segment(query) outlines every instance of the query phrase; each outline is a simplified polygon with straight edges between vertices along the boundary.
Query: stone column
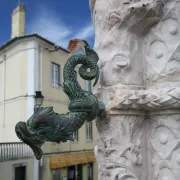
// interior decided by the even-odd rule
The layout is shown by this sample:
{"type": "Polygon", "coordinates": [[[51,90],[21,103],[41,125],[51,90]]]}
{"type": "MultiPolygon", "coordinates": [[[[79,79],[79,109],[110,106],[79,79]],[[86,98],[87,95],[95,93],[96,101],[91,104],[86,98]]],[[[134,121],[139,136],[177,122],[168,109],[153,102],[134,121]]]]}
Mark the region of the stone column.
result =
{"type": "Polygon", "coordinates": [[[147,117],[147,149],[148,153],[147,154],[148,158],[147,162],[148,166],[148,171],[149,171],[148,175],[148,180],[179,180],[180,178],[180,110],[163,110],[159,111],[156,111],[150,112],[148,116],[147,117]]]}
{"type": "Polygon", "coordinates": [[[94,91],[98,98],[104,102],[106,106],[106,111],[102,116],[97,119],[98,139],[98,143],[95,148],[95,152],[99,167],[99,180],[180,180],[180,123],[179,119],[180,113],[180,0],[108,0],[104,1],[100,0],[90,0],[90,7],[92,14],[92,18],[95,28],[95,44],[94,48],[99,56],[99,67],[101,71],[100,79],[94,91]]]}
{"type": "Polygon", "coordinates": [[[126,179],[131,180],[146,179],[147,175],[146,160],[146,147],[145,124],[145,117],[143,111],[135,110],[128,110],[112,109],[97,120],[98,136],[98,144],[95,148],[95,154],[98,162],[99,174],[99,180],[107,180],[126,179]]]}

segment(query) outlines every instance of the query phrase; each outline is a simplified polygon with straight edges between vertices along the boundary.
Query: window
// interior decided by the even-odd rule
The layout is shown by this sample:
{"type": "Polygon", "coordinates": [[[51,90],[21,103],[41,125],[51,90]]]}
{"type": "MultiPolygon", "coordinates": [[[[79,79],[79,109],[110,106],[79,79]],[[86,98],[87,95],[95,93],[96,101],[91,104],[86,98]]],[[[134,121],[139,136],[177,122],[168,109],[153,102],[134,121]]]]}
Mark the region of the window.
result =
{"type": "Polygon", "coordinates": [[[78,165],[77,166],[77,179],[79,180],[83,180],[83,166],[84,165],[80,164],[78,165]]]}
{"type": "Polygon", "coordinates": [[[51,69],[51,73],[52,81],[52,85],[58,87],[60,86],[60,65],[53,63],[52,62],[51,69]]]}
{"type": "Polygon", "coordinates": [[[74,141],[78,141],[78,130],[73,133],[73,137],[74,141]]]}
{"type": "MultiPolygon", "coordinates": [[[[86,80],[85,83],[86,91],[91,92],[92,92],[91,83],[91,81],[90,80],[86,80]]],[[[90,69],[87,69],[87,72],[90,72],[90,69]]]]}
{"type": "Polygon", "coordinates": [[[88,141],[92,141],[92,122],[86,122],[86,140],[88,141]]]}
{"type": "Polygon", "coordinates": [[[91,92],[92,92],[91,85],[91,81],[86,80],[85,82],[86,84],[85,83],[86,91],[91,92]]]}
{"type": "Polygon", "coordinates": [[[88,180],[93,180],[93,164],[88,164],[87,168],[89,169],[87,169],[88,175],[88,180]]]}
{"type": "Polygon", "coordinates": [[[75,180],[75,166],[71,166],[69,167],[68,168],[68,173],[67,171],[68,178],[66,179],[71,180],[75,180]]]}
{"type": "Polygon", "coordinates": [[[60,180],[61,178],[61,170],[59,169],[55,169],[52,171],[53,177],[52,179],[55,180],[60,180]]]}
{"type": "Polygon", "coordinates": [[[15,169],[14,168],[15,177],[14,175],[15,179],[16,180],[26,180],[26,166],[18,166],[14,167],[15,169]]]}

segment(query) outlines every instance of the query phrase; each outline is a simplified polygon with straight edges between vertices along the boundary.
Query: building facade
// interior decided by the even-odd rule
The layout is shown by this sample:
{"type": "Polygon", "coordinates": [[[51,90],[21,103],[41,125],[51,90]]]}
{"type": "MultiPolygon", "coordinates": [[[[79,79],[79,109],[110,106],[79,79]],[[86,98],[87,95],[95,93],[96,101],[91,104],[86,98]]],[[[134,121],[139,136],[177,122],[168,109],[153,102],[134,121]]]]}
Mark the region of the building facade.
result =
{"type": "MultiPolygon", "coordinates": [[[[96,143],[96,131],[95,122],[86,123],[78,131],[73,134],[75,141],[62,144],[58,144],[49,142],[43,146],[44,155],[40,161],[36,161],[30,148],[24,144],[20,142],[15,133],[15,126],[18,121],[26,121],[33,113],[35,105],[34,96],[36,91],[40,91],[44,97],[43,106],[53,106],[55,112],[62,113],[68,112],[69,99],[63,91],[60,85],[63,81],[63,68],[68,58],[74,54],[80,53],[84,54],[84,45],[88,45],[85,41],[79,40],[70,40],[68,49],[58,47],[50,41],[36,34],[25,35],[25,20],[25,9],[23,5],[19,5],[13,12],[12,17],[12,39],[0,47],[0,175],[2,180],[10,179],[15,180],[61,180],[59,179],[66,180],[74,179],[83,180],[97,180],[97,164],[94,157],[93,148],[96,143]],[[5,169],[9,169],[6,174],[5,169]]],[[[82,79],[78,76],[78,80],[84,90],[91,91],[91,83],[82,79]]]]}

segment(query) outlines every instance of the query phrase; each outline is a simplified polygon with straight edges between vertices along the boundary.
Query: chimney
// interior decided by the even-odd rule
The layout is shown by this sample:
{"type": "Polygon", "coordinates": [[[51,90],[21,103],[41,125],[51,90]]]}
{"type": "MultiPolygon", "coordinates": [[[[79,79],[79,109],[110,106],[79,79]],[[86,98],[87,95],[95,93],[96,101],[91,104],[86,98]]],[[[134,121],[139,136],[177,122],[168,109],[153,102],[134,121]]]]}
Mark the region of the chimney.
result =
{"type": "Polygon", "coordinates": [[[77,48],[79,40],[77,39],[72,39],[74,40],[70,40],[68,44],[68,50],[71,52],[75,51],[77,48]]]}
{"type": "Polygon", "coordinates": [[[22,36],[26,35],[25,34],[25,19],[26,13],[25,6],[23,4],[19,4],[13,11],[12,16],[12,25],[11,30],[12,28],[11,37],[12,38],[22,36]]]}

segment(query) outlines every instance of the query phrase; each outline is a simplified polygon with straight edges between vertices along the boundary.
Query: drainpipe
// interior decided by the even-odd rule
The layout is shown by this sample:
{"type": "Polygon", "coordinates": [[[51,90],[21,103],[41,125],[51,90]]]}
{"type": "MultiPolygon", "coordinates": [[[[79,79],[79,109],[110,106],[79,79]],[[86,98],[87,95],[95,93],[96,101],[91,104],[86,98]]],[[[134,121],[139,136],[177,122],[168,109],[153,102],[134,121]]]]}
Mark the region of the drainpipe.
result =
{"type": "Polygon", "coordinates": [[[39,180],[39,162],[35,157],[35,155],[33,159],[34,163],[34,176],[33,180],[39,180]]]}

